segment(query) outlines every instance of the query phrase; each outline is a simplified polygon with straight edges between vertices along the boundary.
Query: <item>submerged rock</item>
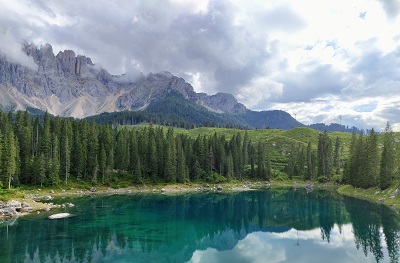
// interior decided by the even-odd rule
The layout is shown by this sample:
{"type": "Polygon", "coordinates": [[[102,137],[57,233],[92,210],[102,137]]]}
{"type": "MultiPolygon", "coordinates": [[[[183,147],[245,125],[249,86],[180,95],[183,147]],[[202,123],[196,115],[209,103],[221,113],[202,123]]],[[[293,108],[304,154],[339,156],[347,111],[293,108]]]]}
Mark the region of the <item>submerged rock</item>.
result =
{"type": "Polygon", "coordinates": [[[48,219],[57,219],[68,218],[72,216],[70,213],[57,213],[59,214],[54,214],[49,216],[48,219]]]}

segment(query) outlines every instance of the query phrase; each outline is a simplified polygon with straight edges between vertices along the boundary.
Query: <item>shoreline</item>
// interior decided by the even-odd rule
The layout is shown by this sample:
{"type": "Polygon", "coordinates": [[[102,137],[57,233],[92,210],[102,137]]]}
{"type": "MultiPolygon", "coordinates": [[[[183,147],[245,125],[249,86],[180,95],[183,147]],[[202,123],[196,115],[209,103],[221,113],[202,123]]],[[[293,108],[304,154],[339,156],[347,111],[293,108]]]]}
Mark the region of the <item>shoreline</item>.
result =
{"type": "MultiPolygon", "coordinates": [[[[0,214],[0,225],[9,220],[13,221],[18,218],[30,214],[59,209],[66,207],[52,202],[53,198],[77,197],[122,194],[126,195],[133,194],[159,194],[170,195],[189,194],[213,192],[238,192],[269,189],[289,188],[304,189],[308,191],[317,190],[323,190],[334,191],[340,195],[353,197],[383,204],[399,214],[400,210],[400,195],[393,198],[388,198],[392,190],[391,188],[378,193],[376,189],[359,189],[348,186],[340,186],[329,183],[319,183],[315,182],[311,183],[302,181],[298,182],[294,181],[271,181],[270,187],[266,187],[266,181],[248,181],[244,182],[236,182],[216,184],[201,183],[183,184],[173,184],[139,185],[120,188],[113,188],[101,186],[97,188],[84,189],[74,188],[53,190],[48,188],[44,189],[21,190],[17,193],[23,195],[23,197],[10,198],[7,202],[16,201],[28,207],[27,211],[18,212],[12,216],[5,216],[0,214]]],[[[1,203],[6,204],[6,202],[1,203]]],[[[73,206],[73,204],[68,205],[73,206]]]]}

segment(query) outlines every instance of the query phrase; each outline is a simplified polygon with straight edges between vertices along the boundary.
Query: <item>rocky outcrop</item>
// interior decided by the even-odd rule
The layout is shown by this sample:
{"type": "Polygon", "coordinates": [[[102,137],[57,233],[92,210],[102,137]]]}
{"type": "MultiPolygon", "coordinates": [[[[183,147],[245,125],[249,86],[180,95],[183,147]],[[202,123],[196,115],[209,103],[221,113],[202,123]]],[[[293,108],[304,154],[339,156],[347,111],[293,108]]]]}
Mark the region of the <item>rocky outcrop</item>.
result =
{"type": "Polygon", "coordinates": [[[181,78],[175,76],[168,72],[137,76],[134,80],[126,75],[112,76],[105,70],[95,66],[90,58],[82,55],[78,55],[72,50],[61,51],[55,56],[51,45],[47,44],[40,47],[25,43],[22,47],[23,51],[37,64],[37,70],[9,62],[5,56],[0,56],[0,104],[4,106],[12,105],[18,109],[23,110],[28,107],[37,108],[55,115],[80,118],[105,112],[110,112],[124,110],[139,110],[143,109],[152,102],[163,99],[169,92],[177,92],[187,99],[205,107],[214,112],[239,114],[245,112],[245,106],[237,102],[235,98],[230,94],[219,93],[212,96],[203,93],[197,94],[191,85],[181,78]]]}
{"type": "Polygon", "coordinates": [[[213,110],[220,113],[242,114],[246,113],[246,107],[242,104],[238,103],[237,101],[232,94],[224,93],[218,93],[214,95],[209,96],[203,93],[198,95],[201,100],[201,104],[212,109],[213,110]]]}
{"type": "Polygon", "coordinates": [[[2,202],[0,202],[0,216],[9,217],[15,217],[19,215],[22,213],[30,212],[32,209],[32,208],[28,203],[24,202],[20,203],[22,202],[14,200],[10,200],[6,203],[2,202]]]}

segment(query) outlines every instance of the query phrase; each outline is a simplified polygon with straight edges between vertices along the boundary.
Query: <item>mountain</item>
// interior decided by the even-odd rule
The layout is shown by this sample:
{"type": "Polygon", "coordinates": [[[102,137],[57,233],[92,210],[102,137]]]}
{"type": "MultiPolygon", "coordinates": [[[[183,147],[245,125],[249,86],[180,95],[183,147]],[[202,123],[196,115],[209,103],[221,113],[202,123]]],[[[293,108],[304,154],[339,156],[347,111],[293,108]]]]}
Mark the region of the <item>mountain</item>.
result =
{"type": "MultiPolygon", "coordinates": [[[[183,123],[187,125],[229,125],[253,128],[263,128],[267,127],[287,129],[304,125],[298,122],[288,113],[281,111],[264,111],[258,112],[247,109],[244,105],[237,102],[233,95],[225,93],[219,93],[210,96],[204,93],[196,93],[191,85],[181,78],[175,76],[168,72],[142,74],[134,78],[126,75],[112,75],[102,68],[94,64],[90,58],[82,55],[77,55],[71,50],[61,51],[55,56],[52,47],[48,44],[38,47],[32,44],[24,43],[21,48],[37,64],[37,69],[28,67],[9,61],[5,55],[0,55],[0,103],[4,109],[14,109],[23,110],[30,108],[47,111],[51,114],[66,117],[84,118],[105,113],[113,113],[114,118],[119,118],[125,121],[129,118],[149,120],[156,120],[160,122],[183,123]]],[[[105,118],[104,114],[98,118],[105,118]]]]}

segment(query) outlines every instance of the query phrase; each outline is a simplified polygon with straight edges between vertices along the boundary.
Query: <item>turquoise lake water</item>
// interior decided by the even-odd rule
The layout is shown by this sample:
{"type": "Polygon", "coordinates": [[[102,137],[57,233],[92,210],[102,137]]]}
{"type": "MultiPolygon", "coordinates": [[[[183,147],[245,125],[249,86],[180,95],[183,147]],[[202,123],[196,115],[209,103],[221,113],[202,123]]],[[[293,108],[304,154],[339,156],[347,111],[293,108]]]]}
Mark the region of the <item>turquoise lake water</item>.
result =
{"type": "Polygon", "coordinates": [[[303,190],[270,190],[235,193],[208,193],[170,196],[158,195],[122,195],[87,197],[71,199],[58,199],[56,203],[73,202],[76,207],[20,218],[12,225],[0,225],[0,262],[212,262],[325,262],[398,262],[400,246],[400,218],[395,212],[382,205],[375,204],[322,191],[308,193],[303,190]],[[65,211],[76,215],[71,218],[56,220],[45,219],[51,214],[65,211]]]}

